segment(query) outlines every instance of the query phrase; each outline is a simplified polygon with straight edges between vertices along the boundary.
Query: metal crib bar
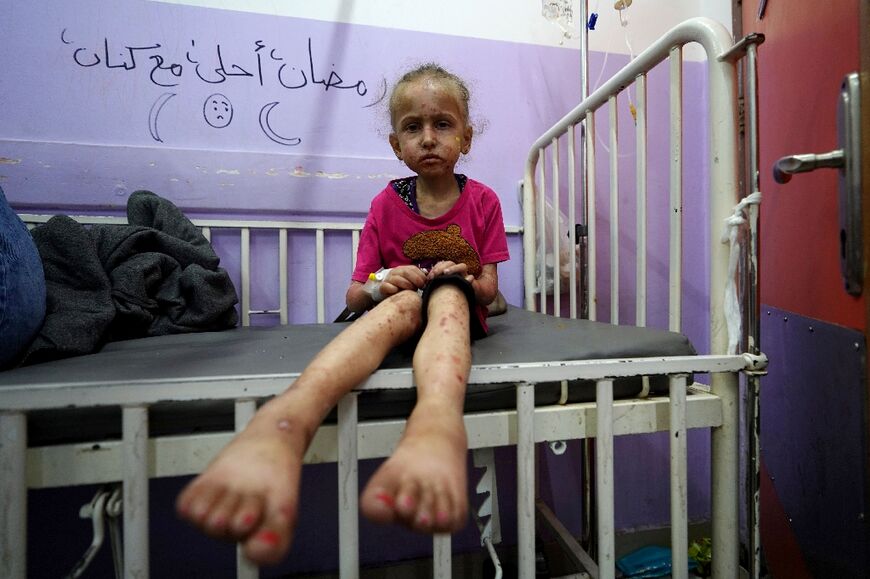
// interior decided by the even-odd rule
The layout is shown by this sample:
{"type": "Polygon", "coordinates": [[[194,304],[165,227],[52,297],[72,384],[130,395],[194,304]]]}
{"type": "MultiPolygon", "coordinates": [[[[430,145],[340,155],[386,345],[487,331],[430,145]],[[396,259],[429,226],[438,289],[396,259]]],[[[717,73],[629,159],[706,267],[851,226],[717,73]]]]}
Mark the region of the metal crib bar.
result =
{"type": "Polygon", "coordinates": [[[359,491],[358,474],[358,437],[357,433],[358,417],[358,393],[352,392],[342,397],[338,405],[338,460],[339,504],[339,548],[340,554],[339,569],[341,579],[355,579],[359,577],[359,555],[358,498],[359,491]]]}
{"type": "Polygon", "coordinates": [[[561,292],[561,246],[563,242],[561,238],[560,217],[560,196],[559,141],[558,137],[554,137],[552,144],[551,162],[552,166],[552,187],[553,223],[552,232],[553,276],[553,315],[557,317],[561,316],[561,302],[560,298],[561,292]]]}
{"type": "Polygon", "coordinates": [[[713,428],[711,433],[712,491],[712,579],[729,579],[738,576],[739,544],[739,487],[738,483],[739,473],[739,403],[737,374],[715,374],[711,376],[712,393],[720,397],[723,415],[723,426],[713,428]]]}
{"type": "Polygon", "coordinates": [[[538,237],[541,241],[538,250],[538,277],[537,284],[539,292],[539,305],[538,312],[547,313],[546,295],[546,249],[544,241],[546,238],[546,223],[545,219],[546,211],[546,186],[545,163],[545,150],[542,146],[540,150],[541,160],[539,164],[538,171],[539,192],[537,198],[537,219],[538,237]]]}
{"type": "Polygon", "coordinates": [[[597,282],[596,265],[597,261],[596,254],[597,247],[596,222],[596,189],[595,180],[596,176],[595,161],[595,121],[593,111],[588,111],[585,117],[585,139],[586,173],[585,177],[587,208],[587,254],[588,264],[587,268],[588,290],[588,318],[593,321],[597,321],[597,282]]]}
{"type": "MultiPolygon", "coordinates": [[[[536,252],[537,228],[536,191],[535,181],[538,169],[526,169],[523,177],[520,194],[522,201],[521,206],[523,218],[523,227],[522,246],[523,258],[526,265],[523,269],[523,306],[526,310],[535,311],[535,293],[537,267],[531,265],[538,260],[536,252]]],[[[540,149],[535,148],[530,154],[535,156],[536,162],[540,155],[540,149]]]]}
{"type": "MultiPolygon", "coordinates": [[[[237,399],[234,405],[234,423],[236,432],[241,432],[247,425],[253,417],[256,411],[256,402],[252,399],[237,399]]],[[[237,559],[236,558],[237,579],[257,579],[259,575],[258,567],[255,565],[243,555],[241,545],[237,545],[236,549],[237,559]]]]}
{"type": "Polygon", "coordinates": [[[517,388],[517,506],[518,574],[519,579],[532,579],[535,575],[535,490],[534,486],[535,462],[534,423],[534,386],[529,383],[518,383],[517,388]]]}
{"type": "Polygon", "coordinates": [[[615,325],[619,323],[619,233],[618,190],[618,122],[617,97],[614,95],[609,98],[610,140],[610,216],[610,295],[610,323],[615,325]]]}
{"type": "Polygon", "coordinates": [[[317,323],[325,323],[325,292],[324,269],[324,229],[317,229],[315,237],[316,247],[316,281],[317,303],[317,323]]]}
{"type": "Polygon", "coordinates": [[[647,276],[647,228],[646,224],[647,186],[647,125],[646,74],[642,74],[637,77],[635,85],[636,89],[636,190],[636,304],[636,325],[640,327],[646,327],[647,276]]]}
{"type": "MultiPolygon", "coordinates": [[[[589,95],[588,60],[588,31],[581,35],[581,99],[586,100],[589,95]]],[[[581,272],[579,294],[580,306],[579,317],[588,317],[588,275],[581,272]]],[[[572,238],[572,256],[581,247],[581,268],[587,268],[588,262],[588,229],[585,239],[581,240],[581,245],[577,245],[577,240],[572,238]]],[[[588,226],[588,202],[585,196],[585,186],[581,185],[580,214],[582,223],[588,226]]],[[[588,15],[589,9],[587,0],[580,3],[579,22],[588,22],[588,15]]],[[[584,154],[581,158],[581,172],[584,179],[588,169],[586,164],[587,158],[584,154]]],[[[572,123],[571,129],[571,143],[574,139],[573,133],[574,126],[572,123]]],[[[572,273],[576,268],[572,262],[572,273]]],[[[576,286],[576,282],[572,280],[572,284],[576,286]]],[[[573,202],[570,207],[575,208],[573,202]]]]}
{"type": "Polygon", "coordinates": [[[123,457],[123,497],[124,577],[128,579],[140,579],[149,577],[149,540],[148,447],[148,410],[146,406],[127,406],[122,409],[123,457]]]}
{"type": "MultiPolygon", "coordinates": [[[[749,532],[749,579],[757,579],[761,575],[762,555],[760,528],[760,459],[761,455],[760,440],[761,416],[760,401],[760,375],[750,375],[747,381],[747,405],[746,420],[748,428],[748,447],[749,455],[747,469],[749,482],[747,489],[749,508],[747,513],[749,532]]],[[[760,334],[758,278],[758,230],[759,208],[757,204],[751,204],[748,209],[750,225],[749,251],[746,278],[746,314],[747,352],[758,355],[761,351],[760,334]]],[[[760,191],[759,179],[758,134],[757,44],[753,42],[747,46],[746,63],[746,85],[745,92],[747,105],[746,120],[749,137],[749,159],[751,192],[760,191]]],[[[763,42],[763,36],[754,36],[757,43],[763,42]]]]}
{"type": "Polygon", "coordinates": [[[575,145],[575,125],[571,125],[568,129],[568,145],[567,149],[568,165],[567,173],[568,183],[568,214],[569,280],[569,316],[575,320],[578,316],[577,299],[577,255],[576,198],[576,175],[575,166],[576,162],[575,145]]]}
{"type": "Polygon", "coordinates": [[[673,579],[688,579],[688,545],[687,482],[686,393],[687,375],[674,375],[669,378],[670,442],[670,492],[672,573],[673,579]]]}
{"type": "Polygon", "coordinates": [[[452,567],[451,535],[448,533],[438,533],[433,536],[433,579],[451,579],[452,567]]]}
{"type": "Polygon", "coordinates": [[[201,228],[201,232],[203,236],[207,241],[211,242],[211,228],[206,226],[201,228]]]}
{"type": "Polygon", "coordinates": [[[669,296],[669,327],[671,331],[679,332],[681,328],[681,290],[682,268],[682,107],[682,51],[680,46],[671,49],[669,57],[670,71],[670,141],[671,145],[670,184],[670,252],[669,261],[670,265],[669,296]]]}
{"type": "Polygon", "coordinates": [[[26,575],[27,496],[26,472],[27,428],[26,417],[24,413],[0,414],[0,483],[0,511],[2,518],[0,525],[0,576],[12,579],[25,579],[26,575]]]}
{"type": "MultiPolygon", "coordinates": [[[[722,94],[710,93],[711,99],[734,99],[734,72],[733,65],[714,60],[733,44],[730,34],[722,25],[706,18],[693,18],[676,26],[652,44],[562,118],[531,145],[526,167],[527,173],[533,171],[539,159],[539,149],[551,141],[553,137],[564,133],[568,126],[576,123],[620,92],[640,74],[646,72],[670,56],[673,47],[692,42],[699,42],[704,49],[710,63],[710,87],[720,90],[722,94]]],[[[733,104],[722,100],[717,108],[711,106],[711,125],[720,122],[714,133],[718,134],[736,127],[733,123],[733,104]]],[[[735,151],[720,151],[731,158],[735,151]]],[[[730,168],[733,159],[729,158],[726,163],[730,168]]]]}
{"type": "Polygon", "coordinates": [[[595,447],[597,512],[598,532],[598,562],[600,579],[615,579],[615,534],[614,511],[614,485],[613,474],[614,470],[613,443],[613,380],[596,380],[596,442],[595,447]]]}
{"type": "Polygon", "coordinates": [[[240,253],[241,289],[241,303],[240,307],[241,313],[241,326],[250,326],[250,247],[250,229],[245,227],[240,230],[240,253]]]}
{"type": "Polygon", "coordinates": [[[286,228],[281,228],[279,231],[279,300],[280,324],[285,325],[288,323],[289,312],[288,305],[288,233],[286,228]]]}
{"type": "Polygon", "coordinates": [[[352,230],[352,237],[351,241],[352,245],[352,253],[351,260],[352,270],[355,269],[356,262],[360,236],[360,230],[352,230]]]}
{"type": "MultiPolygon", "coordinates": [[[[710,146],[709,159],[719,161],[711,163],[711,193],[709,223],[709,242],[711,247],[710,300],[710,353],[719,354],[727,352],[728,342],[724,311],[724,293],[728,275],[728,248],[719,242],[721,224],[732,212],[737,199],[737,120],[734,65],[718,61],[709,57],[710,99],[709,138],[710,146]]],[[[724,579],[738,576],[739,546],[739,459],[739,410],[740,402],[737,374],[712,374],[711,381],[712,392],[721,398],[724,425],[712,429],[711,444],[712,480],[716,482],[712,490],[713,525],[712,532],[713,553],[712,572],[714,578],[724,579]]]]}

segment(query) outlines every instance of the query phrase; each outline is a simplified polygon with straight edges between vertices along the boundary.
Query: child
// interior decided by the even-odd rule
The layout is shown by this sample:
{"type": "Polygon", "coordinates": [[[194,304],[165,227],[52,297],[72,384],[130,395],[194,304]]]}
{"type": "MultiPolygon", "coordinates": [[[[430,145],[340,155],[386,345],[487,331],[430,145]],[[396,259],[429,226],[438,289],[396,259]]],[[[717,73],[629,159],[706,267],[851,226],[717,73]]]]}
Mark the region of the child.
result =
{"type": "Polygon", "coordinates": [[[494,191],[453,171],[459,157],[470,150],[473,132],[469,120],[467,87],[458,77],[431,63],[405,74],[393,89],[389,104],[392,128],[389,140],[394,152],[417,176],[393,181],[374,199],[360,239],[357,264],[346,298],[350,311],[367,312],[335,338],[313,360],[290,388],[263,406],[249,424],[179,496],[177,503],[178,514],[211,536],[242,542],[245,555],[258,565],[279,563],[289,548],[298,509],[299,483],[304,453],[320,423],[340,398],[373,373],[391,349],[419,335],[412,359],[418,399],[396,452],[372,476],[359,501],[363,515],[379,523],[397,522],[420,532],[453,532],[463,527],[468,515],[466,471],[467,440],[463,420],[464,395],[471,362],[470,339],[486,335],[486,306],[494,300],[498,291],[497,263],[509,259],[500,206],[494,191]],[[376,291],[364,283],[378,271],[381,279],[376,291]]]}

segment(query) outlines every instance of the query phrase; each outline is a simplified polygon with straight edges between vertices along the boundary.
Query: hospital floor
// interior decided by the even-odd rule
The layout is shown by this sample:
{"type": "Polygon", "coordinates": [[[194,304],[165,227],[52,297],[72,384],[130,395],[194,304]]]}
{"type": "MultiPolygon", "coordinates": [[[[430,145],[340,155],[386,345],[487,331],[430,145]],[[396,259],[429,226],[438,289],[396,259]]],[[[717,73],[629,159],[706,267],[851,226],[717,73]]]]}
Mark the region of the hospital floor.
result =
{"type": "MultiPolygon", "coordinates": [[[[421,559],[368,569],[361,569],[360,579],[428,579],[433,576],[431,559],[421,559]]],[[[539,554],[545,556],[546,563],[542,564],[540,556],[536,579],[586,579],[588,575],[577,572],[561,553],[557,544],[544,544],[539,554]]],[[[484,551],[453,556],[452,579],[487,579],[496,577],[484,551]]],[[[669,537],[666,529],[619,535],[617,539],[617,556],[620,557],[646,545],[655,544],[667,544],[669,537]]],[[[503,567],[503,579],[516,579],[516,549],[502,547],[497,548],[503,567]]],[[[689,538],[709,536],[709,527],[706,525],[690,526],[689,538]]],[[[292,579],[339,579],[337,574],[294,575],[292,579]]],[[[747,575],[741,572],[741,579],[747,575]]],[[[690,574],[692,579],[699,576],[690,574]]]]}

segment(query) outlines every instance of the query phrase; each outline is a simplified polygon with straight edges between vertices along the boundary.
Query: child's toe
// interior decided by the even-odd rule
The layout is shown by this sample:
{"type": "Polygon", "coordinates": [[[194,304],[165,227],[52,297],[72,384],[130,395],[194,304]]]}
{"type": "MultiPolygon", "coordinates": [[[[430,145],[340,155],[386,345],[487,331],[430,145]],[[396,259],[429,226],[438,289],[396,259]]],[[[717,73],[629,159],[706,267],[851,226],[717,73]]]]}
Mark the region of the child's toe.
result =
{"type": "Polygon", "coordinates": [[[290,529],[286,526],[271,526],[267,524],[259,528],[242,543],[244,556],[257,565],[273,565],[280,562],[285,556],[291,542],[290,529]]]}
{"type": "Polygon", "coordinates": [[[236,538],[242,538],[248,536],[261,520],[263,515],[263,503],[262,499],[254,495],[247,495],[242,497],[233,515],[231,523],[232,531],[236,538]]]}
{"type": "Polygon", "coordinates": [[[223,494],[223,487],[216,485],[201,485],[190,488],[183,498],[179,499],[177,506],[179,514],[197,527],[204,528],[214,506],[219,500],[223,494]]]}
{"type": "Polygon", "coordinates": [[[413,521],[416,516],[420,503],[420,489],[416,481],[409,481],[402,485],[396,495],[396,512],[400,519],[407,522],[413,521]]]}
{"type": "Polygon", "coordinates": [[[218,538],[230,538],[232,529],[231,524],[233,515],[240,502],[239,494],[226,492],[222,495],[214,502],[204,523],[204,528],[207,533],[218,538]]]}
{"type": "Polygon", "coordinates": [[[388,524],[394,522],[396,518],[396,499],[394,493],[382,487],[369,488],[362,494],[360,507],[365,516],[374,522],[382,524],[388,524]]]}

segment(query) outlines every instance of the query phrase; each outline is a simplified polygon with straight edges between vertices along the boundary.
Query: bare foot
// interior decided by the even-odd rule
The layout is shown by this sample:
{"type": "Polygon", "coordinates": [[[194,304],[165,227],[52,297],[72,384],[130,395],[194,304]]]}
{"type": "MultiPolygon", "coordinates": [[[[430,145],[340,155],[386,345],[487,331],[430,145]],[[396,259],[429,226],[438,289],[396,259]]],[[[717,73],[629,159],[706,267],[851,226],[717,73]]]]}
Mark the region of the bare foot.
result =
{"type": "Polygon", "coordinates": [[[296,520],[302,459],[310,437],[302,426],[268,412],[261,412],[215,459],[205,470],[184,489],[176,501],[176,509],[179,516],[212,537],[242,543],[244,555],[258,566],[279,563],[289,550],[296,520]]]}
{"type": "Polygon", "coordinates": [[[430,404],[418,403],[408,421],[405,433],[396,451],[372,476],[361,498],[361,509],[364,515],[375,522],[384,523],[398,522],[414,530],[429,533],[458,531],[466,525],[468,508],[466,467],[467,441],[462,415],[453,408],[430,404]]]}

